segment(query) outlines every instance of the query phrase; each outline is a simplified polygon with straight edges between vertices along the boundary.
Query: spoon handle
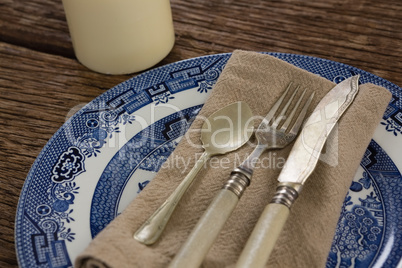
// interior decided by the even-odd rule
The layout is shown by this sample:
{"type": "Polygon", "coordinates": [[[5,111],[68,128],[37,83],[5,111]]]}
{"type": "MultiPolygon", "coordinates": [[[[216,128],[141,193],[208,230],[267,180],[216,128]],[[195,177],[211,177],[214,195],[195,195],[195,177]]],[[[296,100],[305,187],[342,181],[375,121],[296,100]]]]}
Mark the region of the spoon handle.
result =
{"type": "Polygon", "coordinates": [[[178,203],[182,197],[193,181],[199,171],[210,157],[210,154],[204,151],[204,152],[201,156],[197,161],[194,166],[178,186],[168,198],[150,217],[136,232],[134,235],[134,239],[146,245],[151,245],[157,241],[161,235],[178,203]]]}

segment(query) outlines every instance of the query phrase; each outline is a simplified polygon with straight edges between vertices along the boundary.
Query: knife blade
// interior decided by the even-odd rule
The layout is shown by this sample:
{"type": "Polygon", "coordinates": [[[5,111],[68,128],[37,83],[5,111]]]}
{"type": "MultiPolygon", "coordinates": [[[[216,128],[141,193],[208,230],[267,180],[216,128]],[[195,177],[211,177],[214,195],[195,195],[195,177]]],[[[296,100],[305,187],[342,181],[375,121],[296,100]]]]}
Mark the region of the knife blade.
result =
{"type": "Polygon", "coordinates": [[[319,159],[323,147],[331,131],[335,126],[342,115],[347,109],[353,101],[358,91],[358,86],[359,76],[357,75],[345,80],[337,85],[326,94],[316,107],[304,125],[302,130],[294,145],[286,162],[278,178],[279,184],[272,200],[266,207],[262,213],[249,238],[236,264],[236,268],[251,267],[255,268],[264,267],[288,217],[290,208],[300,193],[303,185],[314,169],[319,159]]]}

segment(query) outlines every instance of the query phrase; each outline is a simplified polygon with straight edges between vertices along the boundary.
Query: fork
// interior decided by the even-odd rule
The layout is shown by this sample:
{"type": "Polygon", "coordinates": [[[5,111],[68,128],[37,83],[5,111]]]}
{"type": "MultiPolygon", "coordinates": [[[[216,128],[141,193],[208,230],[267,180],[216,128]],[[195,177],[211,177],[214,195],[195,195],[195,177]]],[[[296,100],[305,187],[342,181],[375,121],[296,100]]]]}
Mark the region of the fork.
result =
{"type": "Polygon", "coordinates": [[[276,117],[276,114],[287,94],[292,86],[292,81],[285,91],[270,110],[259,126],[255,133],[257,144],[252,153],[236,168],[231,172],[231,176],[224,184],[220,191],[213,200],[179,251],[171,262],[169,267],[199,267],[222,228],[236,206],[243,193],[250,184],[256,162],[264,151],[271,149],[280,149],[285,147],[295,139],[303,122],[309,106],[314,96],[314,92],[309,96],[295,122],[291,124],[298,108],[301,103],[306,91],[305,89],[287,117],[286,115],[300,87],[298,85],[289,99],[276,117]],[[283,119],[285,121],[282,125],[283,119]]]}

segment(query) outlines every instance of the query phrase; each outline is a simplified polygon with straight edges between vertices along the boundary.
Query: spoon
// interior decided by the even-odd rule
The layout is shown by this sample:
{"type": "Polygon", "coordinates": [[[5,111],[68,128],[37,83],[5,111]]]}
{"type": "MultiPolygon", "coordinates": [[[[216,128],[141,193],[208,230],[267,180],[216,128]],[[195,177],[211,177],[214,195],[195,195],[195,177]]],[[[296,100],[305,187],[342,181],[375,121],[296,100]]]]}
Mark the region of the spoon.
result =
{"type": "Polygon", "coordinates": [[[150,217],[137,231],[134,235],[134,239],[146,245],[150,245],[156,242],[161,235],[178,203],[186,191],[194,180],[196,175],[206,162],[210,158],[215,155],[224,154],[238,149],[248,141],[253,132],[253,115],[251,110],[247,103],[239,101],[231,104],[220,109],[208,117],[203,124],[201,130],[201,140],[204,151],[193,167],[183,180],[168,198],[150,217]]]}

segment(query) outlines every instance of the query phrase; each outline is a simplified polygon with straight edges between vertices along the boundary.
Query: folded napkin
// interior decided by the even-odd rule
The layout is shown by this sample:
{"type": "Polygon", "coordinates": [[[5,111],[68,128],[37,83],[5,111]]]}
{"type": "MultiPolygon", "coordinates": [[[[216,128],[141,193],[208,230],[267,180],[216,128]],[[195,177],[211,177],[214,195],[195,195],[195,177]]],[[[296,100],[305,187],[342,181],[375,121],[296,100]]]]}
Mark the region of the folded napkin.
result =
{"type": "MultiPolygon", "coordinates": [[[[191,134],[188,139],[183,139],[167,161],[175,163],[174,158],[189,161],[186,170],[184,164],[164,165],[157,175],[128,207],[94,239],[88,247],[76,260],[75,267],[166,267],[187,237],[211,201],[231,172],[252,150],[251,146],[244,146],[238,150],[223,156],[216,157],[201,170],[196,179],[177,207],[160,240],[151,246],[142,245],[133,239],[133,234],[143,223],[165,200],[185,176],[203,150],[189,144],[200,144],[200,133],[196,130],[201,128],[203,121],[200,117],[193,122],[191,134]]],[[[268,262],[268,267],[324,267],[328,255],[343,201],[367,146],[392,95],[385,89],[371,84],[360,85],[360,90],[354,102],[340,120],[315,170],[306,183],[300,196],[292,208],[290,216],[268,262]]],[[[310,114],[315,106],[334,85],[332,82],[268,55],[253,52],[235,51],[223,71],[209,98],[200,112],[201,116],[207,117],[218,109],[236,101],[246,101],[259,119],[255,123],[256,128],[290,82],[317,93],[309,110],[310,114]]],[[[278,176],[292,145],[284,149],[265,152],[262,156],[261,165],[256,169],[251,183],[208,254],[204,260],[203,267],[225,267],[234,265],[252,230],[262,211],[271,199],[276,188],[278,176]]]]}

